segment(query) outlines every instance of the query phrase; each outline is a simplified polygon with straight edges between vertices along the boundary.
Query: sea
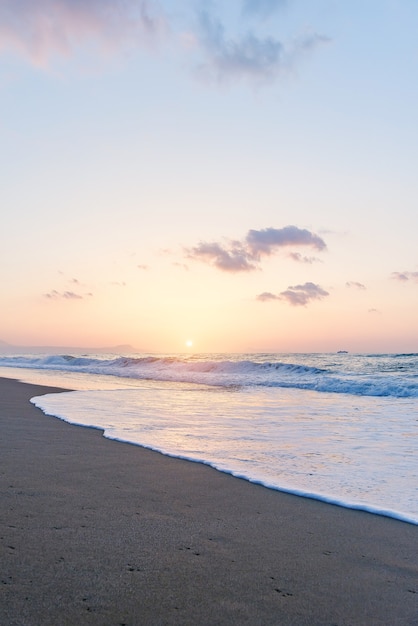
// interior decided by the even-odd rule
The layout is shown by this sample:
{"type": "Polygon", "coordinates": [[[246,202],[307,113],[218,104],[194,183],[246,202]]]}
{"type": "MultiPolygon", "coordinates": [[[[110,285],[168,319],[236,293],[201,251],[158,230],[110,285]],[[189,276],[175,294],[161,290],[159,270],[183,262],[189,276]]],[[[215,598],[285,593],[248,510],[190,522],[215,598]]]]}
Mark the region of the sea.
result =
{"type": "Polygon", "coordinates": [[[102,429],[105,437],[153,449],[164,454],[210,465],[218,470],[273,489],[418,524],[418,354],[354,354],[344,352],[320,354],[63,354],[0,355],[0,375],[35,383],[65,387],[74,391],[33,397],[31,401],[45,413],[74,424],[102,429]]]}

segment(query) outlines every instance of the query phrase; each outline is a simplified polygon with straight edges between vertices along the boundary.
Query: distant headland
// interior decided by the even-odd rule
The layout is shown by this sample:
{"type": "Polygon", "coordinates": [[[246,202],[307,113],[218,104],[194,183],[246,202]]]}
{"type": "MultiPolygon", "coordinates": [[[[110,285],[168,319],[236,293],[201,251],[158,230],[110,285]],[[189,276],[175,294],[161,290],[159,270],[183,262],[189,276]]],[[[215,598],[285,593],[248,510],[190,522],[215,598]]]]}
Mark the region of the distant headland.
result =
{"type": "Polygon", "coordinates": [[[75,354],[91,353],[98,354],[108,353],[113,354],[130,354],[139,352],[141,351],[128,344],[124,344],[108,347],[86,347],[64,346],[44,346],[16,345],[10,344],[0,339],[0,354],[75,354]]]}

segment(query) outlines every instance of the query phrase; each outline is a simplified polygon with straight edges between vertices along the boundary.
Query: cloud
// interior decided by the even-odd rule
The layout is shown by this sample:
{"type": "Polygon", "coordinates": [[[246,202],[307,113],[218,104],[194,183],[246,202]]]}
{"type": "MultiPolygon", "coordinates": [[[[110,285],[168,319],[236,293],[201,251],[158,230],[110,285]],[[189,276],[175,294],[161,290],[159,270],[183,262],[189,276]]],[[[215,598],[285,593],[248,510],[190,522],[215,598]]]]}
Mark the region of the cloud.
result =
{"type": "Polygon", "coordinates": [[[244,271],[247,272],[256,269],[256,265],[252,262],[252,256],[240,245],[233,244],[229,250],[218,243],[212,243],[200,242],[198,245],[188,250],[187,253],[188,258],[201,260],[210,264],[223,271],[235,273],[244,271]]]}
{"type": "Polygon", "coordinates": [[[414,271],[415,272],[404,271],[406,272],[393,272],[392,274],[392,278],[394,279],[402,282],[406,282],[410,280],[414,281],[418,281],[418,272],[414,271]]]}
{"type": "Polygon", "coordinates": [[[315,262],[321,262],[321,260],[316,257],[310,257],[304,256],[297,252],[290,252],[288,255],[291,259],[297,262],[302,263],[311,264],[315,262]]]}
{"type": "Polygon", "coordinates": [[[173,262],[172,265],[175,267],[182,269],[186,271],[189,271],[189,268],[187,264],[185,264],[177,262],[173,262]]]}
{"type": "MultiPolygon", "coordinates": [[[[217,18],[212,16],[206,11],[202,11],[199,15],[200,36],[197,40],[203,53],[204,59],[197,69],[197,74],[201,77],[220,83],[241,80],[264,82],[275,79],[280,73],[290,68],[302,54],[310,52],[318,46],[328,41],[328,38],[313,33],[293,40],[292,44],[287,46],[275,37],[260,37],[254,31],[249,31],[242,35],[238,34],[234,39],[227,37],[223,23],[217,18]]],[[[248,7],[259,8],[273,8],[274,2],[247,2],[248,7]]]]}
{"type": "Polygon", "coordinates": [[[329,295],[329,293],[319,286],[311,282],[306,282],[304,285],[289,286],[288,289],[280,293],[280,299],[286,300],[291,306],[306,306],[311,300],[320,300],[329,295]]]}
{"type": "Polygon", "coordinates": [[[365,290],[366,288],[367,287],[363,284],[359,282],[353,281],[347,281],[346,283],[346,287],[349,288],[356,288],[360,290],[365,290]]]}
{"type": "MultiPolygon", "coordinates": [[[[72,291],[57,292],[57,290],[53,290],[43,295],[46,298],[52,300],[58,300],[62,299],[71,300],[78,300],[83,299],[83,296],[72,291]]],[[[87,296],[93,296],[90,292],[87,296]]]]}
{"type": "MultiPolygon", "coordinates": [[[[151,46],[158,42],[166,40],[171,33],[175,35],[171,41],[176,41],[182,50],[193,56],[193,63],[199,57],[195,73],[198,77],[211,82],[233,82],[241,80],[259,83],[272,80],[298,62],[301,55],[309,54],[329,39],[315,33],[310,33],[294,38],[288,43],[281,42],[276,35],[260,35],[253,28],[244,32],[236,30],[229,36],[221,19],[211,13],[213,3],[204,3],[207,9],[198,13],[197,26],[195,16],[190,9],[184,8],[180,11],[172,11],[170,17],[162,10],[159,0],[0,0],[0,51],[14,51],[38,67],[47,67],[51,60],[57,57],[70,57],[80,46],[96,46],[102,51],[113,52],[130,47],[151,46]],[[184,22],[194,22],[193,26],[184,27],[184,22]]],[[[267,18],[275,11],[286,4],[286,0],[242,0],[242,13],[247,17],[267,18]]]]}
{"type": "Polygon", "coordinates": [[[258,15],[262,17],[267,17],[277,10],[283,7],[287,4],[287,0],[243,0],[243,8],[242,6],[243,13],[250,15],[258,15]]]}
{"type": "Polygon", "coordinates": [[[272,255],[277,248],[292,246],[308,246],[321,251],[326,249],[326,245],[322,238],[305,229],[301,229],[295,226],[291,225],[280,229],[270,228],[259,230],[250,230],[247,235],[246,242],[252,254],[256,257],[263,255],[272,255]]]}
{"type": "MultiPolygon", "coordinates": [[[[224,244],[217,242],[200,242],[196,247],[186,248],[186,254],[188,258],[206,262],[223,271],[235,273],[252,271],[258,269],[262,256],[271,256],[281,248],[293,246],[311,247],[318,250],[326,250],[326,244],[319,236],[305,229],[301,229],[295,226],[287,226],[281,229],[269,228],[258,230],[250,229],[243,241],[236,240],[224,244]]],[[[311,262],[316,259],[302,256],[297,253],[290,257],[298,261],[311,262]]]]}
{"type": "Polygon", "coordinates": [[[262,302],[267,302],[275,300],[282,300],[286,301],[293,306],[306,306],[311,300],[320,300],[329,295],[329,293],[319,286],[311,282],[307,282],[302,285],[290,286],[284,291],[279,294],[274,294],[270,292],[263,292],[256,296],[256,300],[262,302]]]}
{"type": "Polygon", "coordinates": [[[256,300],[263,302],[280,299],[280,296],[274,294],[270,292],[264,292],[256,296],[256,300]]]}
{"type": "Polygon", "coordinates": [[[226,39],[224,27],[219,20],[210,16],[206,11],[200,14],[200,28],[202,33],[201,42],[206,59],[200,67],[200,72],[210,79],[221,82],[233,78],[271,78],[276,74],[283,60],[284,50],[281,42],[272,38],[260,39],[254,34],[250,32],[236,40],[226,39]]]}
{"type": "Polygon", "coordinates": [[[145,264],[138,264],[137,267],[139,269],[146,271],[149,269],[149,266],[145,264]]]}
{"type": "Polygon", "coordinates": [[[95,40],[103,49],[110,50],[129,44],[149,44],[155,40],[162,28],[163,20],[161,15],[156,15],[155,9],[151,10],[150,3],[146,0],[0,0],[0,49],[16,51],[37,66],[46,66],[52,55],[69,56],[78,44],[95,40]]]}

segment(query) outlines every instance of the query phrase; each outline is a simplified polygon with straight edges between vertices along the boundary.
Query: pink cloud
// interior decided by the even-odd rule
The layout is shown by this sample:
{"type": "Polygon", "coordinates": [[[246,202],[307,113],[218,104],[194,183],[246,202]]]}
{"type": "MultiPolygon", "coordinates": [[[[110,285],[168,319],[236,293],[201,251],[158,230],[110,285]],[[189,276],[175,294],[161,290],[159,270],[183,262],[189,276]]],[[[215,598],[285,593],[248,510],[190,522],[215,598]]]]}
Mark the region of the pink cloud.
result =
{"type": "Polygon", "coordinates": [[[217,268],[223,271],[232,272],[250,271],[257,268],[252,261],[252,256],[244,249],[242,245],[236,242],[229,249],[216,242],[211,243],[201,242],[196,246],[188,251],[188,258],[198,259],[212,264],[217,268]]]}
{"type": "Polygon", "coordinates": [[[256,300],[257,300],[261,302],[266,302],[274,300],[279,300],[280,298],[281,297],[270,292],[262,292],[256,296],[256,300]]]}
{"type": "Polygon", "coordinates": [[[347,281],[346,283],[346,287],[349,288],[355,288],[361,290],[365,290],[366,288],[366,286],[362,283],[355,281],[347,281]]]}
{"type": "Polygon", "coordinates": [[[318,285],[311,282],[306,282],[304,285],[289,286],[288,289],[280,293],[280,299],[286,300],[291,306],[306,306],[311,300],[320,300],[330,295],[330,294],[318,285]]]}
{"type": "Polygon", "coordinates": [[[311,264],[317,262],[321,262],[321,260],[315,257],[311,256],[310,257],[304,256],[297,252],[290,252],[288,255],[291,259],[297,262],[302,263],[311,264]]]}
{"type": "Polygon", "coordinates": [[[301,229],[293,225],[277,229],[271,227],[259,230],[251,229],[247,235],[246,240],[251,250],[252,254],[256,256],[273,254],[276,249],[287,246],[309,246],[320,251],[326,249],[326,245],[322,238],[306,229],[301,229]]]}
{"type": "Polygon", "coordinates": [[[162,18],[152,14],[147,0],[60,0],[0,0],[0,50],[11,50],[17,52],[39,66],[45,66],[53,55],[68,56],[72,53],[75,46],[93,39],[103,48],[108,50],[125,44],[148,44],[155,39],[162,26],[162,18]]]}
{"type": "MultiPolygon", "coordinates": [[[[72,291],[57,292],[57,290],[53,290],[44,294],[44,297],[50,300],[59,300],[63,299],[68,300],[79,300],[83,299],[83,296],[72,291]]],[[[87,296],[93,296],[90,292],[87,296]]]]}
{"type": "Polygon", "coordinates": [[[306,306],[313,300],[320,300],[330,295],[330,294],[318,285],[311,282],[307,282],[302,285],[290,286],[284,291],[279,294],[274,294],[270,292],[264,292],[256,296],[256,300],[262,302],[267,302],[275,300],[280,300],[285,301],[292,306],[306,306]]]}
{"type": "MultiPolygon", "coordinates": [[[[279,229],[269,228],[258,230],[250,229],[243,241],[236,240],[225,244],[217,242],[201,242],[195,247],[186,249],[187,257],[209,263],[223,271],[234,273],[252,271],[259,268],[259,264],[262,258],[276,254],[280,249],[288,247],[310,247],[320,251],[326,250],[326,244],[319,236],[307,230],[291,225],[279,229]]],[[[310,263],[317,259],[313,257],[303,257],[297,253],[290,254],[294,260],[310,263]]]]}
{"type": "Polygon", "coordinates": [[[405,271],[403,272],[393,272],[392,274],[392,278],[399,281],[404,282],[406,282],[410,280],[418,282],[418,272],[414,271],[410,272],[411,271],[405,271]]]}

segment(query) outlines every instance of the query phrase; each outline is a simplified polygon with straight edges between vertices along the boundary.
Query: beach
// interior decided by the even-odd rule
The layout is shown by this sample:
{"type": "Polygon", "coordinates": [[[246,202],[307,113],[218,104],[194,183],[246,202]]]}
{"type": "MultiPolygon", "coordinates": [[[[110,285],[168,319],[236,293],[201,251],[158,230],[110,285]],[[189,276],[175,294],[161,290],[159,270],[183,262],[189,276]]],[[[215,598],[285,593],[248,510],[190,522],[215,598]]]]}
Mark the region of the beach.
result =
{"type": "Polygon", "coordinates": [[[418,624],[418,529],[416,525],[271,490],[217,471],[205,465],[168,457],[142,447],[104,439],[100,430],[75,426],[45,415],[29,402],[30,398],[60,390],[2,378],[0,382],[1,473],[1,584],[0,623],[8,626],[79,625],[236,624],[334,626],[418,624]]]}

